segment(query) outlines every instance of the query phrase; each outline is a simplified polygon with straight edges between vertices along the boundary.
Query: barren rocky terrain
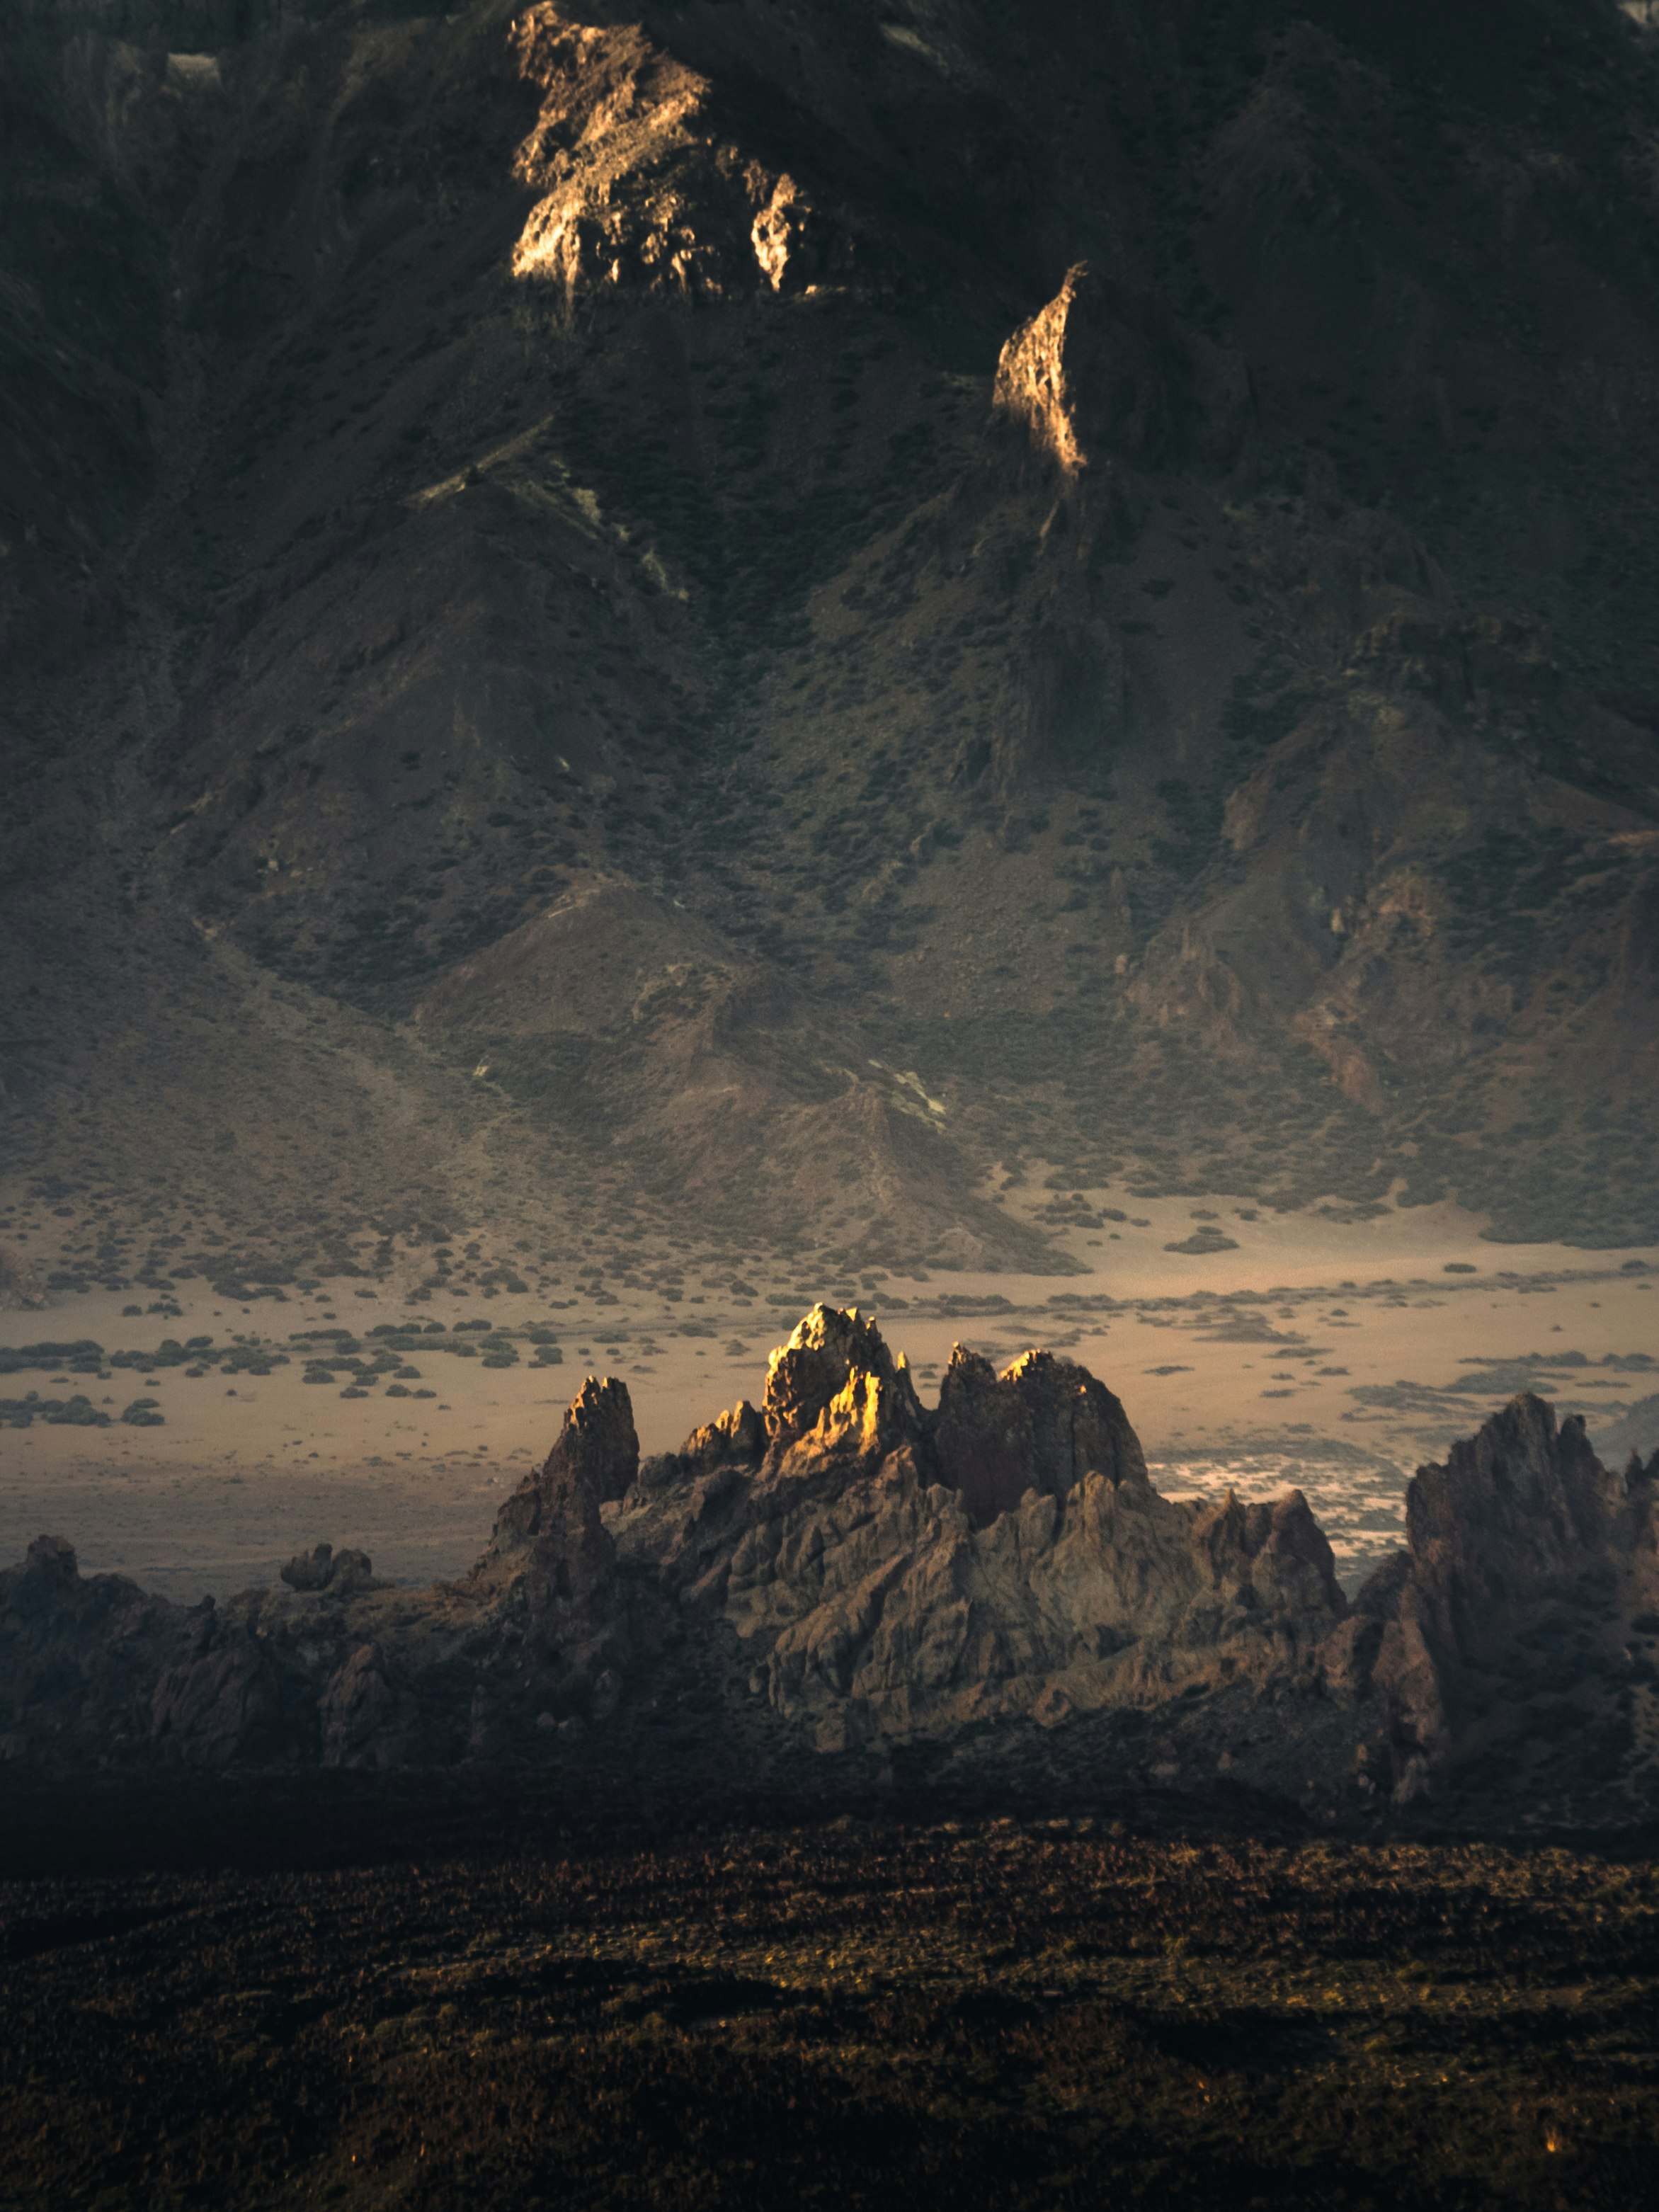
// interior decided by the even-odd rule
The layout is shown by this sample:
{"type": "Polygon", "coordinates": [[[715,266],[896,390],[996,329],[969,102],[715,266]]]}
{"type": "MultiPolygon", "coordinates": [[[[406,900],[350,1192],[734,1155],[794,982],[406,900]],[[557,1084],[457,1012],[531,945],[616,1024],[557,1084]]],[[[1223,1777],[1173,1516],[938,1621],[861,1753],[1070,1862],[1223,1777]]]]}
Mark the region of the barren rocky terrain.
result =
{"type": "MultiPolygon", "coordinates": [[[[1029,1803],[1101,1788],[1175,1783],[1198,1806],[1241,1788],[1275,1814],[1351,1831],[1428,1801],[1451,1822],[1639,1831],[1659,1798],[1659,1548],[1654,1510],[1659,1452],[1607,1468],[1583,1428],[1524,1390],[1409,1482],[1399,1545],[1349,1592],[1303,1491],[1171,1498],[1158,1488],[1122,1403],[1083,1365],[1040,1349],[1005,1367],[958,1344],[931,1407],[869,1318],[818,1304],[769,1357],[763,1395],[712,1413],[673,1450],[643,1455],[627,1386],[589,1374],[568,1405],[550,1454],[500,1502],[489,1540],[466,1571],[421,1589],[380,1577],[362,1547],[325,1540],[295,1553],[270,1584],[182,1606],[122,1575],[87,1571],[61,1532],[41,1534],[0,1580],[0,1757],[25,1767],[448,1767],[459,1763],[564,1770],[573,1790],[791,1790],[831,1797],[908,1787],[1017,1789],[1029,1803]]],[[[386,1334],[370,1364],[325,1339],[307,1380],[400,1372],[412,1340],[386,1334]]]]}
{"type": "Polygon", "coordinates": [[[1097,2204],[1590,2205],[1639,2195],[1654,2144],[1652,1814],[1659,1788],[1659,1455],[1614,1474],[1538,1397],[1522,1395],[1411,1482],[1403,1548],[1348,1601],[1305,1498],[1170,1500],[1154,1487],[1122,1406],[1080,1366],[1032,1352],[1005,1369],[958,1349],[931,1412],[868,1320],[818,1306],[769,1360],[764,1392],[644,1459],[623,1384],[586,1379],[545,1462],[509,1495],[471,1571],[421,1592],[380,1580],[362,1551],[319,1544],[226,1605],[175,1606],[41,1538],[0,1581],[0,1754],[9,1762],[0,1847],[1,2135],[7,2204],[431,2204],[722,2205],[774,2191],[808,2203],[886,2203],[896,2184],[986,2206],[1097,2204]]]}
{"type": "MultiPolygon", "coordinates": [[[[610,1372],[627,1382],[645,1451],[675,1449],[697,1418],[762,1389],[766,1353],[817,1294],[810,1273],[755,1249],[701,1255],[670,1245],[598,1241],[573,1279],[534,1271],[507,1288],[459,1250],[435,1285],[421,1255],[400,1255],[368,1275],[258,1287],[182,1262],[134,1296],[91,1283],[0,1314],[0,1559],[17,1558],[43,1529],[68,1537],[88,1569],[120,1571],[178,1599],[227,1593],[264,1577],[320,1534],[369,1551],[380,1574],[420,1583],[465,1571],[499,1497],[544,1455],[582,1373],[610,1372]]],[[[873,1314],[930,1404],[957,1342],[1004,1364],[1037,1345],[1081,1360],[1121,1395],[1165,1493],[1268,1497],[1292,1484],[1310,1497],[1351,1593],[1401,1540],[1407,1478],[1522,1388],[1581,1415],[1609,1466],[1659,1448],[1659,1337],[1652,1314],[1659,1250],[1596,1254],[1560,1246],[1492,1246],[1473,1218],[1443,1204],[1352,1220],[1100,1192],[1083,1204],[1038,1184],[1016,1197],[1040,1218],[1058,1203],[1068,1218],[1048,1231],[1074,1274],[849,1273],[837,1295],[873,1314]]],[[[40,1273],[64,1273],[101,1232],[95,1209],[36,1207],[12,1217],[19,1250],[52,1252],[40,1273]]],[[[204,1243],[201,1256],[217,1271],[224,1249],[204,1243]]]]}
{"type": "Polygon", "coordinates": [[[106,1848],[27,1795],[0,1843],[3,1923],[0,2200],[10,2206],[337,2203],[392,2208],[887,2206],[896,2191],[978,2209],[1218,2206],[1599,2209],[1644,2199],[1655,2139],[1653,1861],[1588,1850],[1342,1845],[1176,1826],[1145,1796],[1034,1820],[961,1813],[810,1820],[777,1808],[737,1828],[676,1808],[621,1829],[552,1799],[464,1802],[433,1791],[302,1793],[292,1783],[206,1796],[156,1853],[153,1805],[109,1784],[92,1796],[106,1848]]]}
{"type": "Polygon", "coordinates": [[[0,30],[0,2208],[889,2205],[1606,2209],[1643,2198],[1656,2142],[1653,1835],[1659,1782],[1659,24],[1650,0],[8,0],[0,30]]]}

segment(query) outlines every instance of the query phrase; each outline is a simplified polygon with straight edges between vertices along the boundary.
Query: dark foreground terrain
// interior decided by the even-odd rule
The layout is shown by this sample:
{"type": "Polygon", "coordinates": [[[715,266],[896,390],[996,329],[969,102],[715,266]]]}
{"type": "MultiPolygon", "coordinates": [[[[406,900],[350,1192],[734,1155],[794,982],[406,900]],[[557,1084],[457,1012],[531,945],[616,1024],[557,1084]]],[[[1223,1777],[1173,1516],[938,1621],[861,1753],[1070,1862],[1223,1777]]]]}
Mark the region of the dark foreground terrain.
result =
{"type": "Polygon", "coordinates": [[[1659,1867],[1643,1852],[1402,1840],[1362,1845],[1171,1828],[1153,1797],[1049,1820],[753,1814],[736,1827],[683,1812],[569,1817],[538,1783],[340,1776],[284,1780],[29,1782],[15,1789],[0,1852],[0,2203],[7,2206],[1632,2206],[1646,2198],[1659,2130],[1659,1867]]]}

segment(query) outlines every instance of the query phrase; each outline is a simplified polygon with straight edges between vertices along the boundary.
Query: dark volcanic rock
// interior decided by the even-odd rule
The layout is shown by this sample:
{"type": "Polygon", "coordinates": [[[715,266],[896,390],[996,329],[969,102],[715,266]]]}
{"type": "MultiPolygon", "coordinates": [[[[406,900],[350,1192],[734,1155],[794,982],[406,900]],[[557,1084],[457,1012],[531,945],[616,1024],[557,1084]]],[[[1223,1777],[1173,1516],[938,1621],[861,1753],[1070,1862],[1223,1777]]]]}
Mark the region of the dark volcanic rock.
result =
{"type": "Polygon", "coordinates": [[[113,1576],[81,1577],[69,1547],[45,1537],[0,1582],[0,1746],[8,1757],[64,1761],[165,1756],[213,1766],[293,1757],[356,1768],[460,1759],[603,1759],[623,1772],[745,1778],[848,1772],[1018,1778],[1022,1788],[1091,1788],[1106,1778],[1202,1790],[1223,1776],[1336,1819],[1421,1797],[1551,1820],[1637,1818],[1655,1799],[1651,1644],[1659,1617],[1658,1460],[1614,1476],[1541,1401],[1522,1396],[1410,1486],[1407,1549],[1346,1604],[1327,1541],[1299,1492],[1268,1502],[1168,1500],[1157,1493],[1118,1400],[1080,1366],[1033,1352],[1000,1375],[958,1351],[932,1414],[867,1319],[819,1306],[771,1360],[763,1413],[745,1402],[641,1469],[627,1390],[617,1381],[586,1382],[545,1463],[501,1508],[489,1546],[468,1577],[417,1593],[374,1583],[364,1555],[319,1546],[289,1563],[280,1588],[185,1612],[113,1576]]]}
{"type": "Polygon", "coordinates": [[[611,1377],[600,1381],[589,1376],[568,1410],[561,1432],[536,1483],[545,1495],[574,1480],[581,1482],[600,1503],[622,1498],[639,1471],[639,1444],[626,1386],[611,1377]]]}
{"type": "Polygon", "coordinates": [[[418,1702],[404,1685],[394,1686],[392,1673],[378,1643],[361,1644],[329,1682],[319,1702],[322,1764],[331,1766],[386,1766],[401,1763],[413,1751],[419,1716],[418,1702]]]}
{"type": "Polygon", "coordinates": [[[960,1493],[971,1524],[982,1528],[1018,1504],[1028,1490],[1061,1498],[1087,1473],[1098,1472],[1118,1482],[1147,1480],[1144,1455],[1119,1401],[1084,1368],[1045,1352],[1030,1352],[999,1377],[987,1358],[957,1346],[943,1381],[932,1440],[941,1477],[960,1493]]]}
{"type": "Polygon", "coordinates": [[[1029,1353],[999,1376],[978,1356],[957,1351],[935,1414],[918,1405],[905,1366],[858,1313],[816,1308],[769,1364],[763,1455],[740,1407],[631,1491],[613,1522],[623,1573],[647,1576],[736,1636],[753,1693],[823,1749],[901,1743],[951,1746],[975,1723],[1152,1709],[1224,1685],[1314,1697],[1322,1679],[1321,1647],[1346,1611],[1328,1547],[1298,1494],[1270,1506],[1202,1508],[1166,1501],[1151,1489],[1140,1448],[1116,1398],[1084,1369],[1042,1352],[1029,1353]]]}
{"type": "Polygon", "coordinates": [[[281,1748],[283,1697],[269,1643],[245,1631],[215,1638],[206,1650],[167,1670],[158,1683],[150,1714],[154,1740],[166,1754],[214,1767],[275,1755],[281,1748]]]}
{"type": "Polygon", "coordinates": [[[333,1571],[332,1547],[325,1542],[318,1544],[310,1553],[297,1553],[280,1571],[280,1579],[291,1588],[301,1591],[317,1591],[327,1586],[333,1571]]]}
{"type": "Polygon", "coordinates": [[[925,1424],[904,1360],[895,1362],[878,1329],[855,1309],[847,1312],[819,1304],[805,1317],[769,1362],[762,1413],[769,1443],[768,1465],[776,1471],[807,1471],[826,1458],[847,1464],[872,1464],[891,1451],[921,1443],[925,1424]]]}
{"type": "Polygon", "coordinates": [[[467,1580],[471,1589],[496,1589],[526,1578],[566,1603],[587,1604],[606,1589],[614,1573],[614,1547],[600,1521],[599,1502],[623,1496],[638,1474],[638,1445],[627,1388],[611,1377],[601,1382],[589,1377],[568,1410],[561,1434],[542,1469],[525,1480],[498,1513],[490,1544],[467,1580]]]}
{"type": "Polygon", "coordinates": [[[1383,1622],[1370,1678],[1390,1717],[1399,1792],[1416,1795],[1438,1771],[1486,1768],[1516,1784],[1577,1792],[1650,1771],[1651,1749],[1634,1726],[1634,1705],[1650,1697],[1637,1622],[1653,1619],[1659,1599],[1658,1460],[1613,1474],[1594,1454],[1578,1416],[1558,1425],[1553,1408],[1530,1394],[1519,1395],[1441,1464],[1420,1468],[1407,1490],[1408,1563],[1380,1572],[1358,1604],[1383,1622]]]}
{"type": "Polygon", "coordinates": [[[132,1753],[149,1745],[153,1701],[160,1677],[198,1650],[212,1621],[211,1606],[186,1612],[147,1593],[124,1576],[80,1576],[74,1550],[60,1538],[42,1536],[31,1544],[21,1565],[0,1573],[0,1740],[10,1757],[82,1761],[132,1753]]]}
{"type": "Polygon", "coordinates": [[[345,1547],[337,1553],[326,1542],[316,1545],[311,1553],[298,1553],[279,1571],[282,1582],[301,1593],[330,1590],[337,1596],[343,1596],[369,1587],[372,1582],[372,1563],[367,1553],[345,1547]]]}

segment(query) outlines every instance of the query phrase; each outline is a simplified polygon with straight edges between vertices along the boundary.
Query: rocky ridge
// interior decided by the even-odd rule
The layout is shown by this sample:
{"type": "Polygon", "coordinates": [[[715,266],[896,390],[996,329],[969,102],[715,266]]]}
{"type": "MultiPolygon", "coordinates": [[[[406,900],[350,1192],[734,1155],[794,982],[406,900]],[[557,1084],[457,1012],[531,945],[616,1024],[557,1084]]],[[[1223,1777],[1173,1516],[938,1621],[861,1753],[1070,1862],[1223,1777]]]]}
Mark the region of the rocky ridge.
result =
{"type": "Polygon", "coordinates": [[[820,1305],[770,1358],[763,1395],[692,1431],[681,1452],[641,1460],[624,1385],[588,1378],[544,1463],[501,1507],[489,1545],[469,1575],[422,1592],[377,1583],[363,1554],[318,1546],[284,1569],[280,1587],[181,1609],[113,1575],[82,1576],[62,1540],[42,1536],[0,1581],[0,1750],[14,1759],[88,1765],[175,1759],[210,1765],[285,1760],[353,1767],[514,1759],[745,1787],[772,1779],[825,1790],[907,1780],[992,1780],[1071,1792],[1135,1781],[1196,1791],[1245,1784],[1338,1820],[1418,1803],[1604,1820],[1639,1817],[1659,1793],[1659,1456],[1613,1474],[1589,1451],[1583,1425],[1523,1395],[1410,1486],[1407,1546],[1348,1603],[1334,1577],[1330,1548],[1299,1492],[1265,1503],[1178,1501],[1156,1492],[1120,1401],[1083,1368],[1035,1351],[1003,1372],[959,1350],[930,1410],[868,1319],[820,1305]]]}
{"type": "Polygon", "coordinates": [[[1616,1243],[1653,1233],[1659,678],[1653,457],[1659,83],[1653,43],[1613,0],[1358,9],[1346,0],[1112,0],[1098,8],[774,0],[618,9],[483,0],[429,15],[364,0],[14,0],[1,95],[0,635],[3,640],[0,1099],[8,1188],[158,1189],[179,1230],[209,1205],[308,1267],[313,1212],[570,1248],[575,1192],[721,1239],[738,1205],[823,1255],[1040,1267],[1044,1239],[984,1194],[997,1171],[1374,1207],[1455,1189],[1504,1234],[1616,1243]]]}

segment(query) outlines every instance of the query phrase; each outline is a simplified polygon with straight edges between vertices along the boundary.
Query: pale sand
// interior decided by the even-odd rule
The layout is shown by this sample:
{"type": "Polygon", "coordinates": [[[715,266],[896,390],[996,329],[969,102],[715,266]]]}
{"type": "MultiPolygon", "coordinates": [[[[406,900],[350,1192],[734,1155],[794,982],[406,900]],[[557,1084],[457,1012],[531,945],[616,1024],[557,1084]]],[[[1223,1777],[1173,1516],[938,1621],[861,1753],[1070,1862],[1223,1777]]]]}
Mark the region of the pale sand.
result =
{"type": "MultiPolygon", "coordinates": [[[[1243,1222],[1226,1201],[1212,1201],[1216,1227],[1239,1240],[1239,1250],[1196,1257],[1163,1249],[1193,1231],[1196,1200],[1143,1200],[1091,1193],[1152,1224],[1071,1238],[1092,1273],[1065,1278],[935,1274],[931,1280],[825,1283],[823,1294],[855,1295],[915,1366],[925,1401],[957,1340],[1004,1360],[1041,1343],[1084,1362],[1120,1394],[1170,1494],[1237,1488],[1261,1496],[1298,1482],[1334,1538],[1349,1581],[1396,1540],[1405,1474],[1508,1393],[1367,1405],[1354,1391],[1405,1381],[1443,1390],[1468,1359],[1582,1352],[1591,1364],[1540,1379],[1559,1405],[1606,1418],[1659,1388],[1659,1375],[1599,1368],[1604,1355],[1659,1354],[1659,1275],[1628,1272],[1632,1259],[1659,1270],[1659,1249],[1609,1253],[1481,1243],[1477,1222],[1444,1205],[1345,1224],[1309,1212],[1243,1222]],[[1013,1310],[955,1318],[937,1310],[940,1300],[1003,1297],[1013,1310]],[[1281,1343],[1225,1341],[1215,1329],[1263,1316],[1281,1343]],[[1137,1307],[1100,1316],[1070,1304],[1104,1295],[1137,1307]],[[1267,1295],[1267,1304],[1177,1303],[1243,1291],[1267,1295]]],[[[108,1350],[155,1346],[163,1336],[255,1334],[286,1350],[290,1332],[336,1323],[363,1332],[380,1321],[480,1318],[509,1329],[550,1320],[561,1332],[562,1368],[484,1370],[478,1361],[422,1352],[416,1361],[435,1400],[341,1399],[337,1389],[303,1384],[300,1360],[264,1379],[118,1370],[108,1382],[32,1372],[0,1379],[0,1396],[88,1395],[112,1414],[139,1394],[160,1400],[162,1427],[0,1429],[0,1562],[46,1528],[70,1537],[89,1568],[115,1567],[179,1596],[266,1579],[294,1550],[319,1539],[363,1546],[383,1573],[412,1580],[458,1572],[478,1553],[499,1498],[544,1453],[585,1371],[617,1373],[629,1384],[644,1449],[663,1450],[740,1395],[760,1396],[767,1353],[799,1316],[804,1285],[773,1271],[755,1302],[693,1285],[705,1270],[688,1266],[684,1302],[618,1290],[616,1305],[556,1310],[538,1294],[405,1304],[395,1279],[365,1298],[351,1283],[240,1307],[181,1285],[179,1317],[121,1318],[136,1293],[66,1297],[43,1311],[0,1313],[0,1345],[92,1338],[108,1350]]]]}

